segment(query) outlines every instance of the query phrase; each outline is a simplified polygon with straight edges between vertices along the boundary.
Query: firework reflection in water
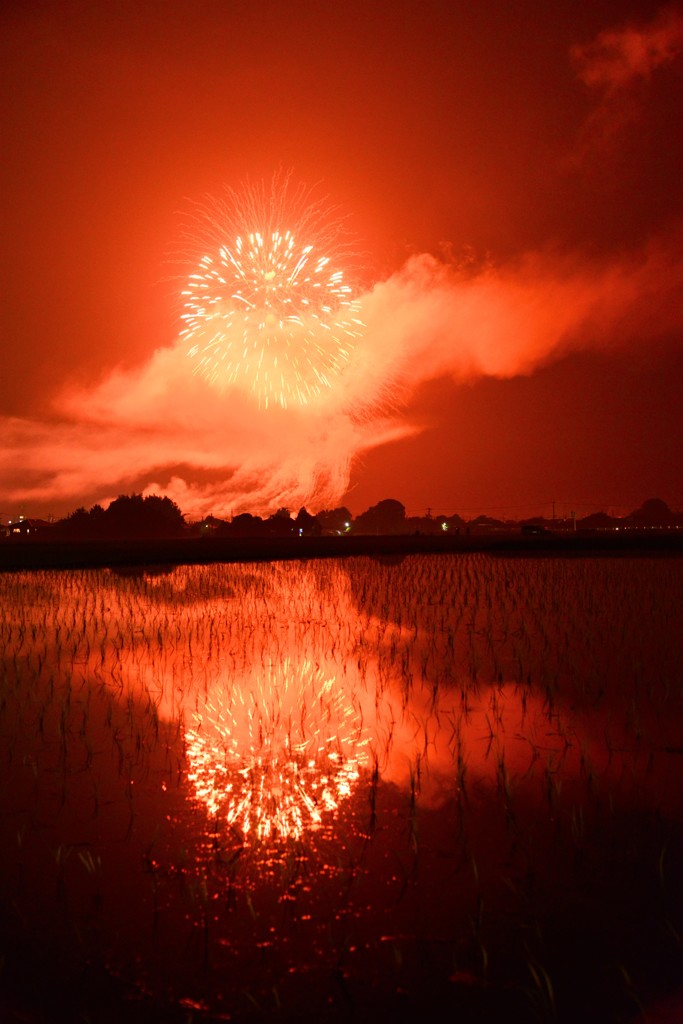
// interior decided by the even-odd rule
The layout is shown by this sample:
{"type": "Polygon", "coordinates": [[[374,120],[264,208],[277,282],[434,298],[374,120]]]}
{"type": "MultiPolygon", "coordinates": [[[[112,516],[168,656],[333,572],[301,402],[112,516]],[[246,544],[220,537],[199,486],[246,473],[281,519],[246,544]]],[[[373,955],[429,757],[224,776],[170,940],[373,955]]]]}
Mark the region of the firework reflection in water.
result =
{"type": "Polygon", "coordinates": [[[369,763],[368,736],[360,706],[346,694],[333,673],[307,661],[295,666],[287,661],[243,683],[214,688],[200,709],[193,713],[194,726],[185,732],[189,765],[188,777],[196,796],[212,814],[239,832],[245,842],[269,839],[299,839],[306,830],[320,827],[325,813],[334,811],[342,799],[349,796],[362,768],[369,763]]]}

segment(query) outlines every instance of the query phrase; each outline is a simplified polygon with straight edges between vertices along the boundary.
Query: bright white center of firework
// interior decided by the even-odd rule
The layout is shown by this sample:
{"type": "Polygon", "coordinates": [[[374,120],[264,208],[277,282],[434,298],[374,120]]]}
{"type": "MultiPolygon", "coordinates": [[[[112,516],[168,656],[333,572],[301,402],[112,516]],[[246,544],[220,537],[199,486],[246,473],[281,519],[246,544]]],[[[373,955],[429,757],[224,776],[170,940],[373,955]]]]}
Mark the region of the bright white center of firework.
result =
{"type": "Polygon", "coordinates": [[[242,234],[201,259],[185,290],[182,339],[195,363],[194,371],[222,390],[232,386],[248,393],[261,406],[298,404],[307,405],[324,397],[347,367],[356,341],[363,332],[359,304],[344,281],[342,270],[333,268],[329,256],[315,254],[314,245],[300,245],[291,231],[242,234]]]}

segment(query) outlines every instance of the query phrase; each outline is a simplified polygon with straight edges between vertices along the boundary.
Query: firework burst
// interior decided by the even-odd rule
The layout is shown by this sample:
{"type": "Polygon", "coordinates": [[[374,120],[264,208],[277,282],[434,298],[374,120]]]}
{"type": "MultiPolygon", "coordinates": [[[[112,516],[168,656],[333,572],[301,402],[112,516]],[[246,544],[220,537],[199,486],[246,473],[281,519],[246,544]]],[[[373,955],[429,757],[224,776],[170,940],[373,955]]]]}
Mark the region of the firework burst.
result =
{"type": "Polygon", "coordinates": [[[248,393],[263,408],[275,403],[284,408],[294,404],[309,405],[327,393],[350,360],[352,350],[363,329],[359,305],[340,265],[348,259],[338,219],[314,201],[309,188],[291,188],[287,176],[277,175],[271,185],[247,185],[241,195],[227,188],[224,199],[207,202],[198,208],[206,249],[182,294],[184,327],[179,335],[195,365],[193,371],[223,390],[232,385],[248,393]]]}
{"type": "Polygon", "coordinates": [[[363,727],[361,709],[346,697],[334,677],[307,661],[294,669],[286,659],[278,668],[244,686],[236,686],[208,699],[203,709],[194,714],[194,727],[186,731],[189,778],[197,799],[217,818],[238,831],[245,842],[272,839],[299,839],[305,830],[319,828],[326,813],[333,812],[350,792],[363,766],[369,762],[369,739],[363,727]]]}

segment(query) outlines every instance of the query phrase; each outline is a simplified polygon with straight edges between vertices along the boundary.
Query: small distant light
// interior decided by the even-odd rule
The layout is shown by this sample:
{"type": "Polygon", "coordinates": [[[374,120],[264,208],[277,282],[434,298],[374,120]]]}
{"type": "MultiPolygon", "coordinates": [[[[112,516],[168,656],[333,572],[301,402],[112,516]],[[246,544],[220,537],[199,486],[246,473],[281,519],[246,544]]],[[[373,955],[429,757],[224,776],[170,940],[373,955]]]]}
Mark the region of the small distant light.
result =
{"type": "Polygon", "coordinates": [[[350,524],[349,522],[345,522],[344,525],[346,529],[348,529],[350,528],[350,524]]]}
{"type": "Polygon", "coordinates": [[[448,529],[448,524],[445,522],[444,521],[441,525],[441,527],[442,531],[446,532],[448,529]]]}
{"type": "Polygon", "coordinates": [[[299,528],[299,536],[302,536],[303,534],[303,529],[301,528],[299,528]]]}

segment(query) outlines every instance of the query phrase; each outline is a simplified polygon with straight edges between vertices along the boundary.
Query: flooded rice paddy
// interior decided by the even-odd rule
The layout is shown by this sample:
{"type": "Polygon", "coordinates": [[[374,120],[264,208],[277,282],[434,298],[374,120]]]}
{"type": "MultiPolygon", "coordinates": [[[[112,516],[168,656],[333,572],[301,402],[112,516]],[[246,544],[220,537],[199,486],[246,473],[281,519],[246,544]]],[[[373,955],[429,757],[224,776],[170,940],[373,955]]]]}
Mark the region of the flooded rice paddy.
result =
{"type": "Polygon", "coordinates": [[[10,1020],[157,1021],[261,1020],[664,1021],[679,1019],[683,971],[683,559],[503,558],[474,554],[210,566],[116,573],[103,570],[0,574],[0,953],[0,1009],[10,1020]]]}

